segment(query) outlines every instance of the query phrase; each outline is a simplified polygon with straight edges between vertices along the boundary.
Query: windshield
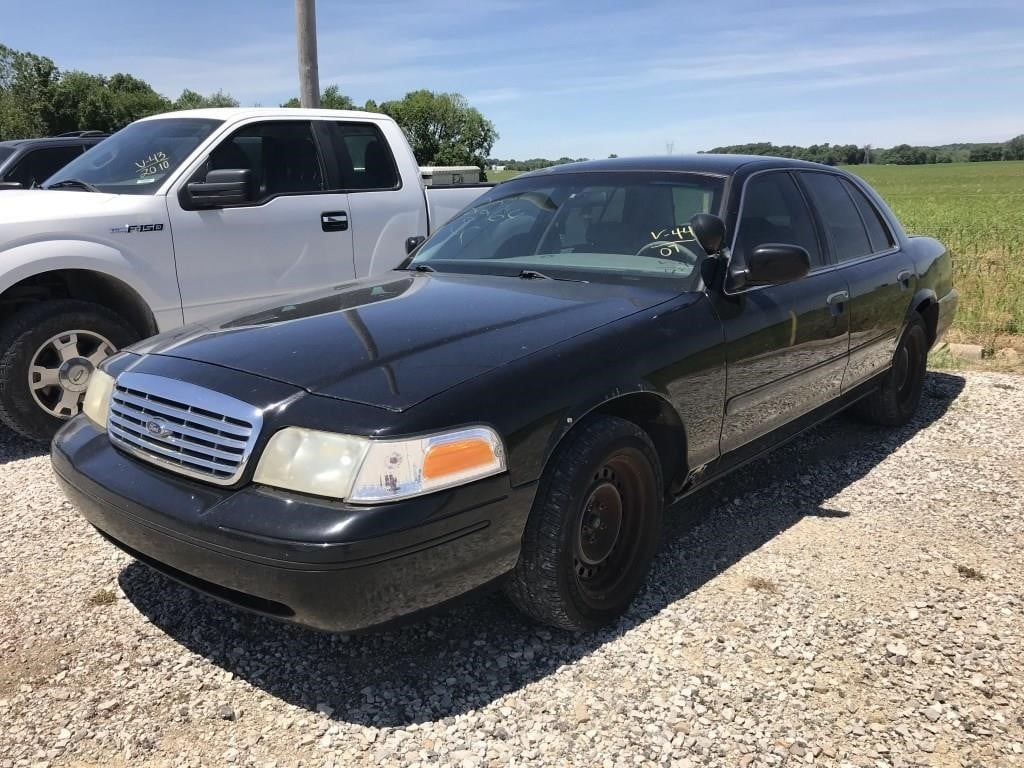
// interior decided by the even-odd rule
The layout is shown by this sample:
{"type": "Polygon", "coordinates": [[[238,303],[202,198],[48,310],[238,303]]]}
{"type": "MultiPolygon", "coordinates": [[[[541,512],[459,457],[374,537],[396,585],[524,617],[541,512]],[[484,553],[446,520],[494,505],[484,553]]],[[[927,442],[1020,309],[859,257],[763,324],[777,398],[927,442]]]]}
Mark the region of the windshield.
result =
{"type": "Polygon", "coordinates": [[[220,125],[222,121],[202,118],[162,118],[135,122],[91,148],[48,179],[44,185],[48,187],[72,180],[86,183],[100,191],[123,194],[154,194],[164,179],[189,157],[196,147],[220,125]]]}
{"type": "Polygon", "coordinates": [[[0,146],[0,166],[11,155],[16,151],[12,148],[0,146]]]}
{"type": "Polygon", "coordinates": [[[704,255],[687,223],[697,213],[718,213],[724,184],[722,177],[690,173],[650,172],[584,172],[545,175],[507,182],[494,188],[444,226],[424,244],[408,268],[532,277],[560,277],[565,279],[627,281],[675,279],[680,281],[680,290],[688,290],[698,283],[697,266],[704,255]]]}

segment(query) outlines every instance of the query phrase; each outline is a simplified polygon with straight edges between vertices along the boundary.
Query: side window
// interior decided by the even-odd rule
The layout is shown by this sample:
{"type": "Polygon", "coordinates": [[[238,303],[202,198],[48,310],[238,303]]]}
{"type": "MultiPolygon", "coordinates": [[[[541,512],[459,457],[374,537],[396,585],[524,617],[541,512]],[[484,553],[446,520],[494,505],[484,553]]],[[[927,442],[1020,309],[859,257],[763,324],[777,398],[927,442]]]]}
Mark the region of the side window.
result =
{"type": "Polygon", "coordinates": [[[844,179],[843,184],[854,201],[866,226],[873,252],[880,252],[893,247],[894,242],[890,231],[884,222],[881,214],[873,203],[868,199],[864,193],[848,180],[844,179]]]}
{"type": "Polygon", "coordinates": [[[248,169],[252,171],[254,195],[254,203],[259,203],[277,195],[320,192],[324,190],[322,166],[310,123],[306,121],[260,122],[242,127],[225,140],[212,151],[204,167],[197,176],[203,179],[209,170],[230,169],[248,169]]]}
{"type": "Polygon", "coordinates": [[[759,245],[767,243],[781,243],[801,246],[807,250],[813,268],[824,263],[811,215],[803,196],[791,175],[783,170],[758,175],[749,180],[745,187],[734,249],[734,254],[742,261],[759,245]]]}
{"type": "Polygon", "coordinates": [[[377,126],[367,123],[332,122],[328,124],[342,187],[345,191],[395,189],[400,185],[396,163],[388,143],[377,126]]]}
{"type": "Polygon", "coordinates": [[[5,180],[18,182],[27,188],[32,188],[40,185],[47,179],[82,153],[81,146],[73,145],[34,150],[27,154],[7,175],[5,180]]]}
{"type": "Polygon", "coordinates": [[[801,177],[808,187],[824,225],[829,232],[839,261],[855,259],[872,253],[873,249],[866,230],[853,200],[846,191],[840,178],[836,175],[825,173],[802,172],[801,177]]]}

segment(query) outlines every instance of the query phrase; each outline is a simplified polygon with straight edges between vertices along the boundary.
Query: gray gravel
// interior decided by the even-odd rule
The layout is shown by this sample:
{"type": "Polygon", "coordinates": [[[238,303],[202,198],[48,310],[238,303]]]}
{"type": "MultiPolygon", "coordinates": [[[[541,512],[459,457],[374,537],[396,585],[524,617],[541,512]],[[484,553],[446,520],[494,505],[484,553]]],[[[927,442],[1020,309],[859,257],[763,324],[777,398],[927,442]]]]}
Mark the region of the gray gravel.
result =
{"type": "Polygon", "coordinates": [[[243,614],[178,587],[104,544],[63,499],[52,479],[46,455],[3,432],[0,444],[0,766],[287,766],[707,765],[1024,766],[1023,635],[1024,378],[995,374],[932,373],[917,422],[896,432],[866,427],[842,417],[674,509],[649,584],[626,620],[596,636],[572,636],[525,624],[500,595],[486,596],[398,630],[350,638],[310,632],[243,614]]]}

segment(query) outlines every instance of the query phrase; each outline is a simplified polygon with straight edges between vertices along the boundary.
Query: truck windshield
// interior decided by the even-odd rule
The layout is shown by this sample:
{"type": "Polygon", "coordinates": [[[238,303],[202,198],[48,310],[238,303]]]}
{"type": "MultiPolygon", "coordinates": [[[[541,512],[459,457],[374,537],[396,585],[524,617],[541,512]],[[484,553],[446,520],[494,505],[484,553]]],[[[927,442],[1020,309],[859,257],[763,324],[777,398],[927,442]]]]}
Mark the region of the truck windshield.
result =
{"type": "Polygon", "coordinates": [[[50,177],[43,186],[79,187],[119,194],[153,194],[160,186],[164,179],[192,154],[196,147],[220,125],[222,121],[203,118],[162,118],[135,122],[90,149],[50,177]]]}
{"type": "Polygon", "coordinates": [[[679,280],[679,290],[689,290],[698,283],[698,264],[705,257],[688,224],[696,213],[719,213],[724,183],[723,177],[692,173],[654,172],[582,172],[547,174],[511,181],[497,186],[439,230],[422,247],[408,267],[425,271],[486,273],[531,278],[545,278],[623,282],[679,280]]]}

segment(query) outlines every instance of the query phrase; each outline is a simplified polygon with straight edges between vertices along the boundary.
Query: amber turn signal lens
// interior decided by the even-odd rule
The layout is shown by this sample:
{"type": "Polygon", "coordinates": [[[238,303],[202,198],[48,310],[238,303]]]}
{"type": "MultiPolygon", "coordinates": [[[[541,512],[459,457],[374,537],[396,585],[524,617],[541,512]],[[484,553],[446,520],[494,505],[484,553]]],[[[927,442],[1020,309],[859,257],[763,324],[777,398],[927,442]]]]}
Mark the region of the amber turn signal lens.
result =
{"type": "Polygon", "coordinates": [[[424,479],[435,479],[471,470],[494,463],[496,458],[491,444],[483,439],[472,438],[437,444],[429,449],[424,459],[422,472],[424,479]]]}

